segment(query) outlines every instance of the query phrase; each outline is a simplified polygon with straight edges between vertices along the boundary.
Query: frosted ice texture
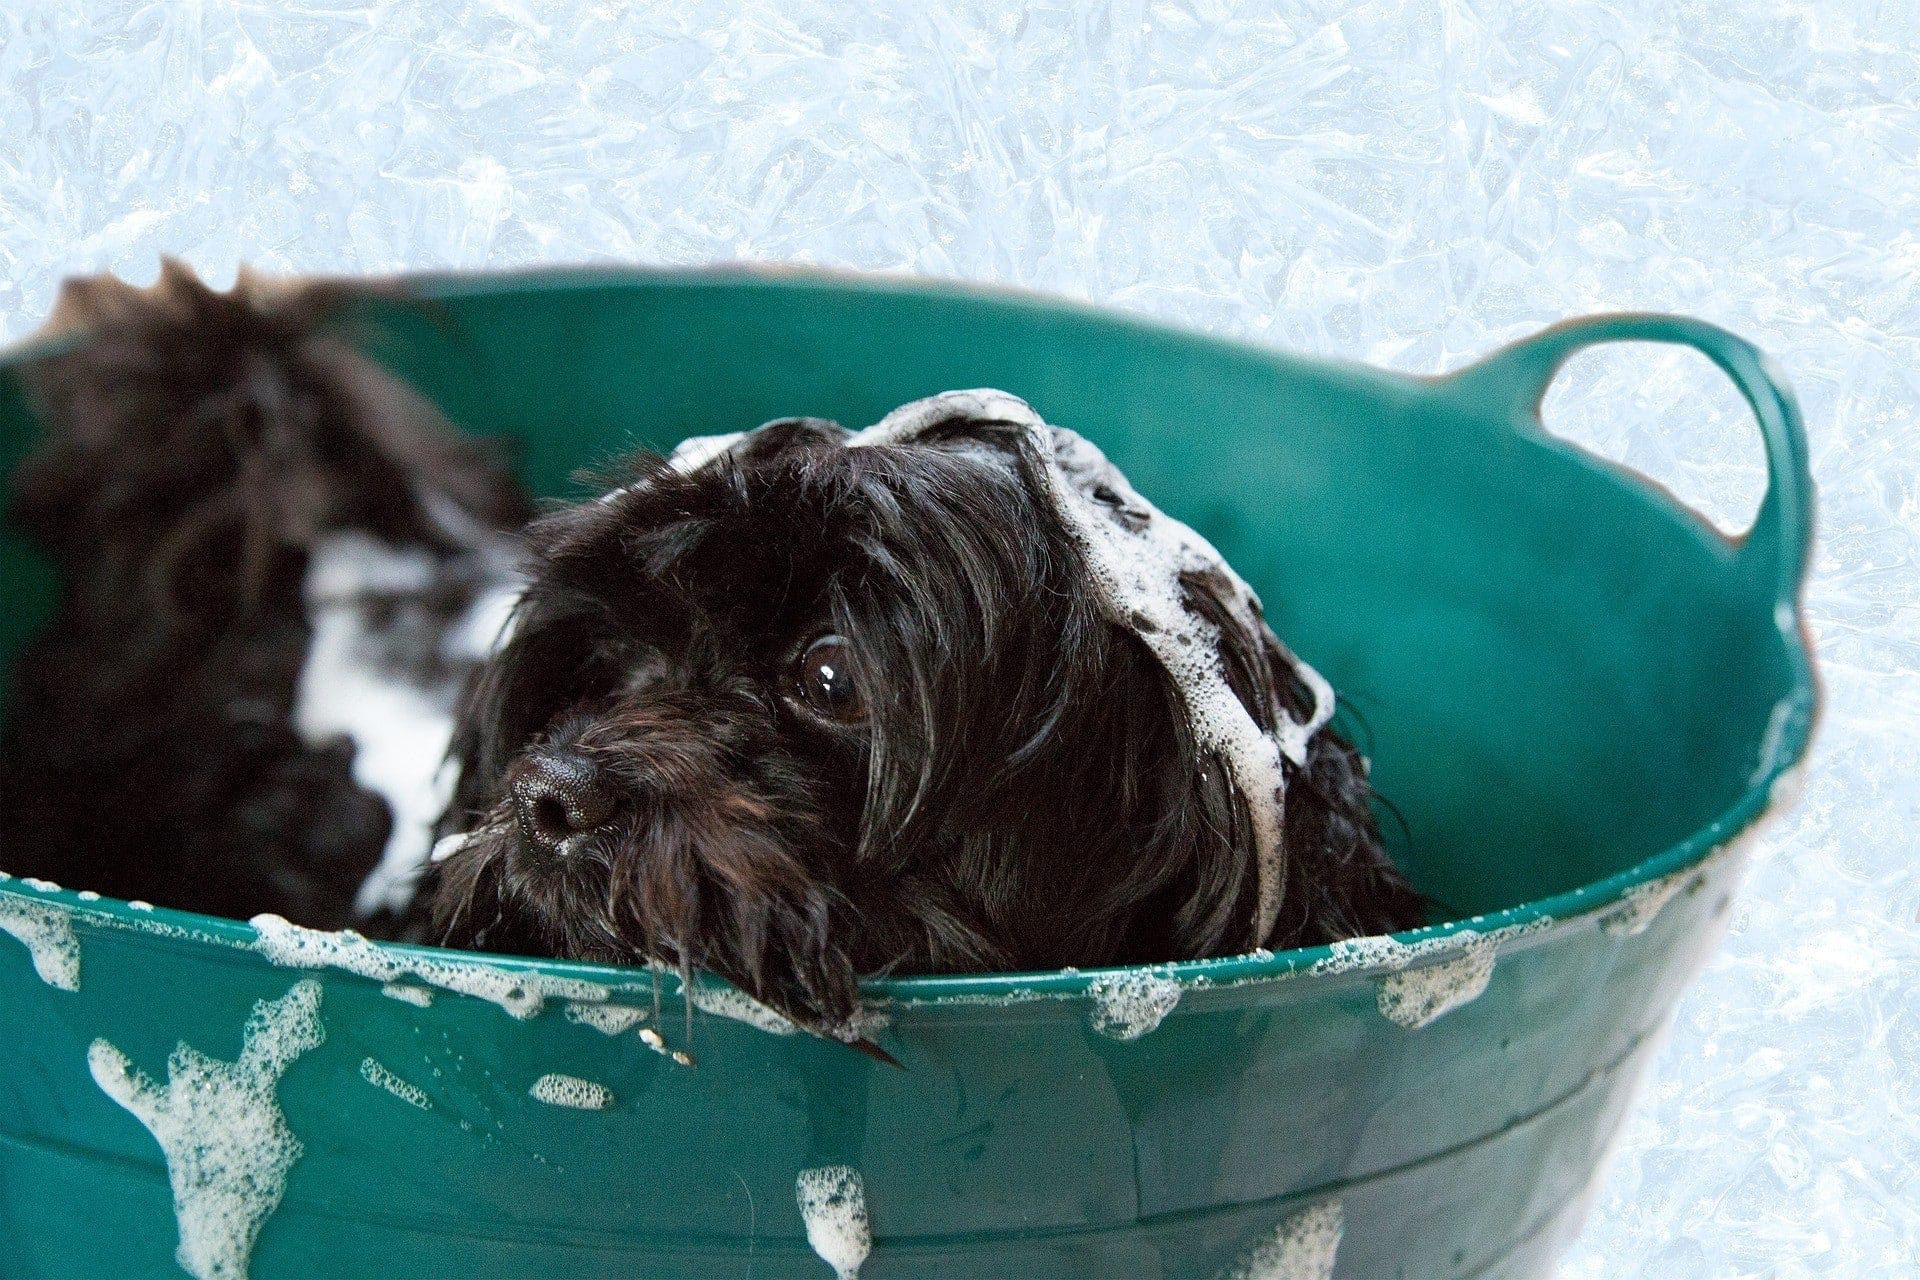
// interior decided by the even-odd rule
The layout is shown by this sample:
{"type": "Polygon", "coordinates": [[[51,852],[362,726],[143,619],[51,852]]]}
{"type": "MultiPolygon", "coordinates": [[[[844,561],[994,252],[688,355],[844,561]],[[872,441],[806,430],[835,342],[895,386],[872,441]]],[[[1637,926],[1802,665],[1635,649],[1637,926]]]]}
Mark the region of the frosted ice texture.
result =
{"type": "MultiPolygon", "coordinates": [[[[108,268],[145,283],[166,249],[223,282],[243,259],[269,269],[359,271],[608,259],[688,263],[740,257],[910,271],[1031,285],[1304,351],[1436,372],[1563,316],[1621,306],[1679,310],[1729,325],[1772,351],[1797,385],[1812,433],[1823,529],[1809,604],[1824,674],[1827,714],[1802,805],[1761,840],[1724,949],[1683,1002],[1564,1280],[1900,1275],[1920,1250],[1920,859],[1920,680],[1920,412],[1920,8],[1881,0],[1595,0],[1057,6],[634,3],[83,5],[0,5],[0,337],[22,337],[46,315],[63,274],[108,268]]],[[[1559,429],[1651,473],[1724,524],[1744,521],[1763,486],[1754,431],[1731,391],[1685,352],[1634,346],[1579,357],[1557,385],[1548,410],[1559,429]]]]}

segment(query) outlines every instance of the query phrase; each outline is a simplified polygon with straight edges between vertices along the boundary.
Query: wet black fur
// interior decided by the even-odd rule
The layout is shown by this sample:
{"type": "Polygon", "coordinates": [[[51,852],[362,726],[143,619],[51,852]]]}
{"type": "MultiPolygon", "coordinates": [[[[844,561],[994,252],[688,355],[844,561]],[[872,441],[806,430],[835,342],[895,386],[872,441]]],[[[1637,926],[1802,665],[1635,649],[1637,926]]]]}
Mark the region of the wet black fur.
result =
{"type": "MultiPolygon", "coordinates": [[[[847,1037],[858,975],[1083,967],[1213,956],[1247,949],[1257,887],[1250,825],[1219,760],[1198,753],[1175,688],[1138,637],[1100,616],[1080,552],[1046,504],[1015,429],[989,422],[955,422],[922,443],[848,449],[833,423],[789,419],[690,476],[643,457],[618,496],[557,511],[532,525],[534,572],[509,644],[470,685],[455,742],[462,782],[445,829],[476,834],[432,875],[433,936],[453,945],[610,961],[656,960],[715,971],[811,1028],[847,1037]],[[502,792],[510,769],[532,749],[584,754],[619,799],[612,822],[561,858],[523,840],[502,792]],[[866,725],[830,726],[802,713],[785,691],[786,665],[814,637],[833,631],[851,640],[871,714],[866,725]]],[[[1284,894],[1268,946],[1286,948],[1417,925],[1423,905],[1382,851],[1363,761],[1348,740],[1323,729],[1301,769],[1288,768],[1284,894]]],[[[1311,708],[1267,629],[1236,624],[1216,580],[1188,578],[1188,603],[1222,626],[1230,684],[1264,727],[1311,708]]]]}
{"type": "Polygon", "coordinates": [[[37,451],[15,471],[9,521],[56,564],[63,584],[51,626],[17,658],[0,752],[0,868],[120,896],[237,917],[270,910],[320,928],[345,924],[357,885],[378,858],[391,824],[385,801],[353,784],[349,743],[307,748],[291,726],[294,690],[310,638],[300,596],[309,546],[326,531],[356,527],[390,542],[433,545],[440,536],[415,499],[414,482],[425,478],[473,517],[497,527],[515,527],[528,511],[510,477],[481,446],[459,439],[428,404],[332,334],[331,327],[366,291],[325,285],[209,291],[183,268],[169,264],[158,287],[143,292],[106,278],[70,282],[56,315],[91,336],[81,347],[32,368],[29,388],[46,429],[37,451]]]}

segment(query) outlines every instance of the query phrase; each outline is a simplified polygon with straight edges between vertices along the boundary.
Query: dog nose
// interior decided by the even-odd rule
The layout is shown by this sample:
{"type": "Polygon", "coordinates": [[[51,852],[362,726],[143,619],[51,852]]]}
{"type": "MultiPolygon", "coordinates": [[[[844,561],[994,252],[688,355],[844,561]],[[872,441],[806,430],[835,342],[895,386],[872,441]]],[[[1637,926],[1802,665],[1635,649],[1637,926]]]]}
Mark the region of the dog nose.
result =
{"type": "Polygon", "coordinates": [[[597,766],[582,753],[568,750],[537,749],[518,760],[510,771],[509,786],[517,824],[527,842],[551,854],[564,854],[569,839],[601,828],[613,814],[614,800],[597,766]]]}

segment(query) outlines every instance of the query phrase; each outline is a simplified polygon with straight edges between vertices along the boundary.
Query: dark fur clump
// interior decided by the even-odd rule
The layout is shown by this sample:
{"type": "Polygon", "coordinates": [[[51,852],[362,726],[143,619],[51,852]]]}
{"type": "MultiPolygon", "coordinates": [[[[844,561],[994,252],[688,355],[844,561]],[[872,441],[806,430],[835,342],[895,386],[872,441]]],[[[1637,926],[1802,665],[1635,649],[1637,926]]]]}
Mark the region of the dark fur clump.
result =
{"type": "MultiPolygon", "coordinates": [[[[552,513],[531,526],[532,575],[509,643],[469,686],[454,747],[463,773],[446,831],[473,833],[432,877],[433,936],[452,945],[609,961],[654,960],[717,972],[811,1029],[850,1038],[858,975],[1083,967],[1213,956],[1246,949],[1257,889],[1249,815],[1221,760],[1198,750],[1178,690],[1138,636],[1101,616],[1080,550],[1040,492],[1034,464],[1004,423],[960,422],[919,442],[849,449],[839,426],[798,418],[767,426],[714,463],[683,472],[646,457],[614,496],[552,513]],[[864,715],[840,718],[807,701],[805,653],[822,636],[840,637],[836,661],[855,680],[864,715]]],[[[1267,946],[1293,947],[1414,926],[1423,905],[1383,852],[1362,760],[1347,739],[1323,729],[1287,787],[1284,895],[1267,946]]],[[[1222,580],[1196,573],[1183,580],[1189,605],[1220,626],[1229,684],[1264,729],[1284,710],[1303,720],[1312,703],[1266,626],[1237,621],[1222,580]]]]}
{"type": "Polygon", "coordinates": [[[50,628],[17,659],[0,759],[0,866],[114,894],[231,916],[271,910],[318,927],[345,924],[357,884],[380,855],[392,820],[384,801],[353,782],[349,742],[304,743],[291,725],[295,688],[311,635],[301,591],[309,548],[329,530],[358,529],[389,543],[434,546],[446,537],[419,497],[427,484],[477,523],[512,528],[528,511],[511,479],[480,446],[457,437],[431,406],[329,331],[365,291],[336,286],[242,284],[220,295],[171,262],[153,290],[136,290],[106,277],[69,283],[55,325],[83,330],[86,341],[29,373],[46,438],[15,474],[9,519],[59,567],[63,587],[50,628]]]}

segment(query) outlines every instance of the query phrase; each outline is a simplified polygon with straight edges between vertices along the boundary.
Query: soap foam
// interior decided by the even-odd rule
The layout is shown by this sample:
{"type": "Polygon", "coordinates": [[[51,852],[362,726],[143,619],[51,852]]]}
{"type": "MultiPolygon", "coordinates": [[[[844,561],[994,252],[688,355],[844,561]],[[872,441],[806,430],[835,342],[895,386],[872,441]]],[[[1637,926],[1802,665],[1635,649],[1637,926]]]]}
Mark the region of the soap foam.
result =
{"type": "Polygon", "coordinates": [[[884,1002],[867,1002],[857,1007],[849,1019],[846,1030],[854,1038],[871,1039],[892,1025],[892,1015],[884,1002]]]}
{"type": "Polygon", "coordinates": [[[249,921],[259,935],[254,948],[278,966],[310,969],[337,968],[387,985],[408,976],[428,985],[490,1001],[517,1019],[525,1020],[540,1014],[549,998],[604,1002],[610,993],[602,984],[530,973],[516,973],[484,963],[409,956],[382,948],[353,931],[326,932],[295,925],[276,915],[262,914],[249,921]]]}
{"type": "Polygon", "coordinates": [[[432,829],[451,800],[455,777],[446,765],[459,680],[448,677],[426,685],[383,662],[383,636],[373,623],[373,593],[422,594],[435,583],[438,559],[423,547],[393,547],[356,530],[329,533],[312,547],[303,591],[312,635],[297,685],[293,722],[308,745],[322,745],[344,735],[353,743],[352,775],[358,786],[381,797],[390,809],[391,830],[377,866],[360,884],[354,907],[363,915],[384,907],[399,910],[407,905],[432,844],[432,829]]]}
{"type": "Polygon", "coordinates": [[[1697,868],[1690,867],[1636,886],[1628,892],[1618,904],[1602,914],[1599,921],[1600,929],[1609,936],[1634,937],[1646,931],[1669,903],[1689,881],[1700,874],[1697,868]]]}
{"type": "Polygon", "coordinates": [[[1148,973],[1127,973],[1094,979],[1087,992],[1093,1001],[1091,1023],[1095,1031],[1120,1041],[1133,1041],[1156,1029],[1181,998],[1182,987],[1174,978],[1148,973]]]}
{"type": "Polygon", "coordinates": [[[132,917],[108,911],[87,914],[88,922],[96,926],[218,947],[230,947],[237,945],[224,936],[205,930],[149,917],[150,909],[132,917]]]}
{"type": "Polygon", "coordinates": [[[1315,974],[1340,974],[1370,969],[1387,970],[1378,983],[1377,1004],[1382,1015],[1411,1030],[1423,1027],[1483,994],[1491,978],[1499,948],[1513,939],[1547,929],[1554,921],[1544,917],[1533,922],[1481,932],[1470,928],[1408,944],[1386,935],[1338,941],[1330,945],[1328,957],[1315,963],[1309,971],[1315,974]]]}
{"type": "Polygon", "coordinates": [[[382,986],[382,994],[394,999],[423,1008],[431,1007],[433,999],[432,989],[401,981],[389,981],[382,986]]]}
{"type": "Polygon", "coordinates": [[[612,1107],[614,1100],[612,1092],[603,1085],[568,1075],[557,1073],[549,1073],[538,1078],[530,1087],[529,1094],[541,1102],[556,1106],[582,1110],[600,1111],[612,1107]]]}
{"type": "Polygon", "coordinates": [[[591,1027],[608,1036],[618,1036],[646,1019],[650,1015],[646,1009],[614,1004],[570,1001],[566,1006],[565,1016],[568,1021],[591,1027]]]}
{"type": "Polygon", "coordinates": [[[742,1022],[776,1035],[794,1035],[798,1029],[792,1021],[743,992],[731,987],[692,985],[687,990],[688,997],[696,1008],[708,1013],[742,1022]]]}
{"type": "Polygon", "coordinates": [[[857,1170],[845,1164],[803,1170],[796,1177],[796,1199],[806,1227],[807,1239],[814,1252],[837,1272],[839,1280],[856,1280],[861,1266],[871,1252],[872,1242],[862,1178],[857,1170]]]}
{"type": "Polygon", "coordinates": [[[1491,941],[1481,938],[1461,949],[1457,956],[1392,974],[1380,982],[1376,1001],[1381,1014],[1410,1030],[1425,1027],[1443,1015],[1477,998],[1488,986],[1494,969],[1497,949],[1491,941]]]}
{"type": "Polygon", "coordinates": [[[424,1110],[431,1110],[431,1100],[423,1090],[403,1079],[372,1057],[365,1057],[360,1065],[360,1074],[366,1080],[412,1106],[424,1110]]]}
{"type": "Polygon", "coordinates": [[[296,1058],[322,1043],[325,1033],[318,1016],[321,986],[311,979],[298,982],[278,1001],[257,1001],[245,1028],[242,1053],[234,1064],[212,1059],[180,1041],[168,1060],[168,1083],[165,1089],[134,1067],[120,1050],[103,1038],[93,1041],[87,1059],[97,1086],[150,1130],[166,1157],[179,1231],[177,1262],[198,1280],[245,1280],[251,1251],[262,1226],[281,1201],[288,1173],[302,1153],[302,1145],[288,1128],[275,1096],[279,1078],[296,1058]]]}
{"type": "Polygon", "coordinates": [[[1182,697],[1198,747],[1221,758],[1248,807],[1258,868],[1257,903],[1249,947],[1264,943],[1277,917],[1285,871],[1283,842],[1285,777],[1282,760],[1303,766],[1310,738],[1331,719],[1336,704],[1331,687],[1320,675],[1282,647],[1281,651],[1314,698],[1314,710],[1306,723],[1295,722],[1281,709],[1275,734],[1266,734],[1227,683],[1219,628],[1187,608],[1181,577],[1201,573],[1224,580],[1241,626],[1259,625],[1259,598],[1206,539],[1141,496],[1095,445],[1068,429],[1048,425],[1022,400],[999,390],[977,389],[944,393],[905,405],[848,440],[849,448],[909,442],[930,427],[958,419],[991,420],[1025,429],[1028,451],[1049,490],[1047,496],[1086,557],[1096,595],[1107,619],[1136,633],[1168,673],[1182,697]]]}
{"type": "Polygon", "coordinates": [[[76,992],[80,989],[80,946],[72,927],[71,913],[56,905],[26,900],[9,895],[0,897],[0,931],[11,935],[27,948],[36,972],[43,982],[65,991],[76,992]]]}
{"type": "Polygon", "coordinates": [[[1232,1280],[1331,1280],[1344,1227],[1344,1216],[1341,1202],[1333,1201],[1306,1209],[1285,1219],[1268,1239],[1256,1246],[1229,1275],[1232,1280]]]}
{"type": "Polygon", "coordinates": [[[1739,864],[1757,841],[1771,812],[1794,804],[1803,771],[1798,767],[1782,772],[1769,788],[1769,809],[1704,855],[1696,864],[1646,882],[1627,891],[1620,901],[1601,912],[1597,921],[1602,931],[1612,937],[1634,937],[1647,930],[1676,896],[1697,892],[1722,864],[1739,864]]]}
{"type": "Polygon", "coordinates": [[[749,433],[743,432],[687,438],[674,448],[668,459],[668,466],[674,473],[687,474],[703,467],[729,451],[749,433]]]}

